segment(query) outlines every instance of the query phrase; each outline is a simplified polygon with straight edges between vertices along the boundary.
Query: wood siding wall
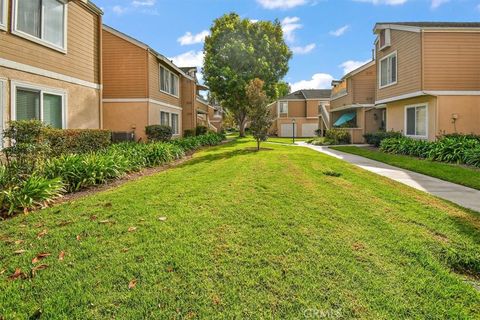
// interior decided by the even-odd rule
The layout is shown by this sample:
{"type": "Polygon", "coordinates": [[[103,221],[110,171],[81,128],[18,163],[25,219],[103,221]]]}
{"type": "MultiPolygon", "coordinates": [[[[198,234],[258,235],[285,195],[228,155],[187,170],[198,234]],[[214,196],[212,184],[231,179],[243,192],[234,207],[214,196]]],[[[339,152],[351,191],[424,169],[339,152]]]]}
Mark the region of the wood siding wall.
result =
{"type": "Polygon", "coordinates": [[[377,43],[376,51],[377,63],[377,75],[379,74],[380,62],[382,58],[397,50],[397,83],[388,87],[379,89],[379,79],[377,79],[376,88],[376,100],[380,100],[414,92],[420,91],[422,87],[422,72],[421,59],[422,55],[421,34],[414,32],[391,30],[391,47],[380,51],[377,43]]]}
{"type": "Polygon", "coordinates": [[[9,9],[8,32],[0,31],[0,56],[5,59],[54,72],[69,76],[93,83],[100,83],[100,44],[101,18],[96,14],[89,10],[86,5],[77,0],[68,2],[67,50],[66,54],[20,37],[11,33],[11,23],[12,21],[11,10],[13,2],[10,0],[9,9]]]}
{"type": "Polygon", "coordinates": [[[147,98],[147,51],[139,47],[134,44],[119,37],[104,29],[103,34],[103,98],[147,98]]]}
{"type": "Polygon", "coordinates": [[[148,57],[148,62],[149,86],[149,98],[161,101],[172,105],[179,106],[181,105],[180,100],[180,95],[182,94],[181,77],[178,73],[170,68],[165,64],[160,62],[159,60],[153,53],[149,52],[148,57]],[[173,72],[179,76],[179,97],[174,96],[160,91],[160,64],[166,68],[173,72]]]}
{"type": "Polygon", "coordinates": [[[372,64],[372,66],[356,74],[351,77],[351,84],[353,99],[353,103],[358,104],[372,104],[375,102],[375,98],[376,74],[376,66],[372,64]]]}
{"type": "Polygon", "coordinates": [[[424,55],[423,59],[424,69],[424,90],[480,90],[480,32],[423,32],[424,50],[424,55]]]}
{"type": "Polygon", "coordinates": [[[288,116],[289,118],[298,117],[306,117],[306,101],[288,101],[288,116]]]}

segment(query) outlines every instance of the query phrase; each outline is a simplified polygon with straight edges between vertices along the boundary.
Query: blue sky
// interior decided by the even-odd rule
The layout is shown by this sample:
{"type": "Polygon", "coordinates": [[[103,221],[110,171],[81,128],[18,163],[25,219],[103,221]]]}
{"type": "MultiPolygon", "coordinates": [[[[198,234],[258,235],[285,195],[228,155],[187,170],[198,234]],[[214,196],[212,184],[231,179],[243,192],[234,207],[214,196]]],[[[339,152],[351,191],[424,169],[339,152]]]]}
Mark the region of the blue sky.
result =
{"type": "Polygon", "coordinates": [[[235,12],[243,17],[255,20],[271,20],[278,19],[282,21],[286,41],[294,53],[287,76],[284,79],[292,85],[292,89],[307,88],[329,88],[331,80],[339,78],[345,73],[371,59],[374,36],[372,30],[376,21],[480,21],[480,0],[93,0],[96,4],[104,10],[104,23],[113,27],[148,44],[159,52],[172,59],[180,66],[197,66],[201,69],[203,41],[214,19],[228,12],[235,12]]]}

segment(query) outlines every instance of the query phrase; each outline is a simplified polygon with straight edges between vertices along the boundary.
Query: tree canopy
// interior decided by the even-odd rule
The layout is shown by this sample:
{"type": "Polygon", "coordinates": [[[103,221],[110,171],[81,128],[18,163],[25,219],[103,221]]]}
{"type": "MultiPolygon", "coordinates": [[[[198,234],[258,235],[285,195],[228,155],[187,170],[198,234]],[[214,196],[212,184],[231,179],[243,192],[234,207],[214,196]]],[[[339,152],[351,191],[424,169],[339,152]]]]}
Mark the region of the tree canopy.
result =
{"type": "Polygon", "coordinates": [[[220,100],[223,106],[233,113],[240,127],[241,135],[242,135],[248,112],[247,107],[246,87],[250,81],[256,78],[261,79],[264,83],[263,87],[267,96],[270,101],[278,97],[279,92],[285,92],[285,85],[278,85],[280,81],[288,71],[288,63],[292,54],[284,40],[280,21],[263,21],[253,22],[248,19],[243,19],[235,13],[229,13],[215,20],[211,30],[211,34],[206,38],[204,47],[205,57],[203,72],[206,84],[210,89],[220,100]]]}

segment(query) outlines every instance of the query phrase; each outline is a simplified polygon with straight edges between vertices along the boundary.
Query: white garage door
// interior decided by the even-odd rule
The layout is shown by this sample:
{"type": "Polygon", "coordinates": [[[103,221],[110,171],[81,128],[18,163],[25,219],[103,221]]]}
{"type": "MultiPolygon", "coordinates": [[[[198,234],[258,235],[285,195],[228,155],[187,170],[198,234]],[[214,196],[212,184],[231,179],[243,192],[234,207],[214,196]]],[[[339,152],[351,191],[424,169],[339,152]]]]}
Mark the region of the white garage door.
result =
{"type": "Polygon", "coordinates": [[[315,130],[316,130],[319,128],[317,123],[313,124],[303,124],[302,127],[302,137],[313,137],[317,134],[315,134],[315,130]]]}
{"type": "MultiPolygon", "coordinates": [[[[280,137],[292,137],[293,135],[293,124],[282,124],[281,127],[280,133],[280,137]]],[[[296,128],[296,125],[295,126],[296,128]]]]}

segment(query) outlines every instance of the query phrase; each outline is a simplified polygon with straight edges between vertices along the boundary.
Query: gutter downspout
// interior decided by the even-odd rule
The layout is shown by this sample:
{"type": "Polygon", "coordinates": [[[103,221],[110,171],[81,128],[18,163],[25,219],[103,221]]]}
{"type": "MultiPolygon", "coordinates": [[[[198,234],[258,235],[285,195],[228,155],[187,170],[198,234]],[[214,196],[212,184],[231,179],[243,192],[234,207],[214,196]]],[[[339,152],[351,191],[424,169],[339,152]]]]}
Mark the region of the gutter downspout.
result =
{"type": "Polygon", "coordinates": [[[99,49],[98,48],[99,60],[99,81],[100,85],[99,94],[99,125],[100,129],[104,129],[103,103],[103,30],[102,26],[103,24],[102,19],[102,15],[100,14],[98,15],[99,31],[98,43],[99,49]]]}

